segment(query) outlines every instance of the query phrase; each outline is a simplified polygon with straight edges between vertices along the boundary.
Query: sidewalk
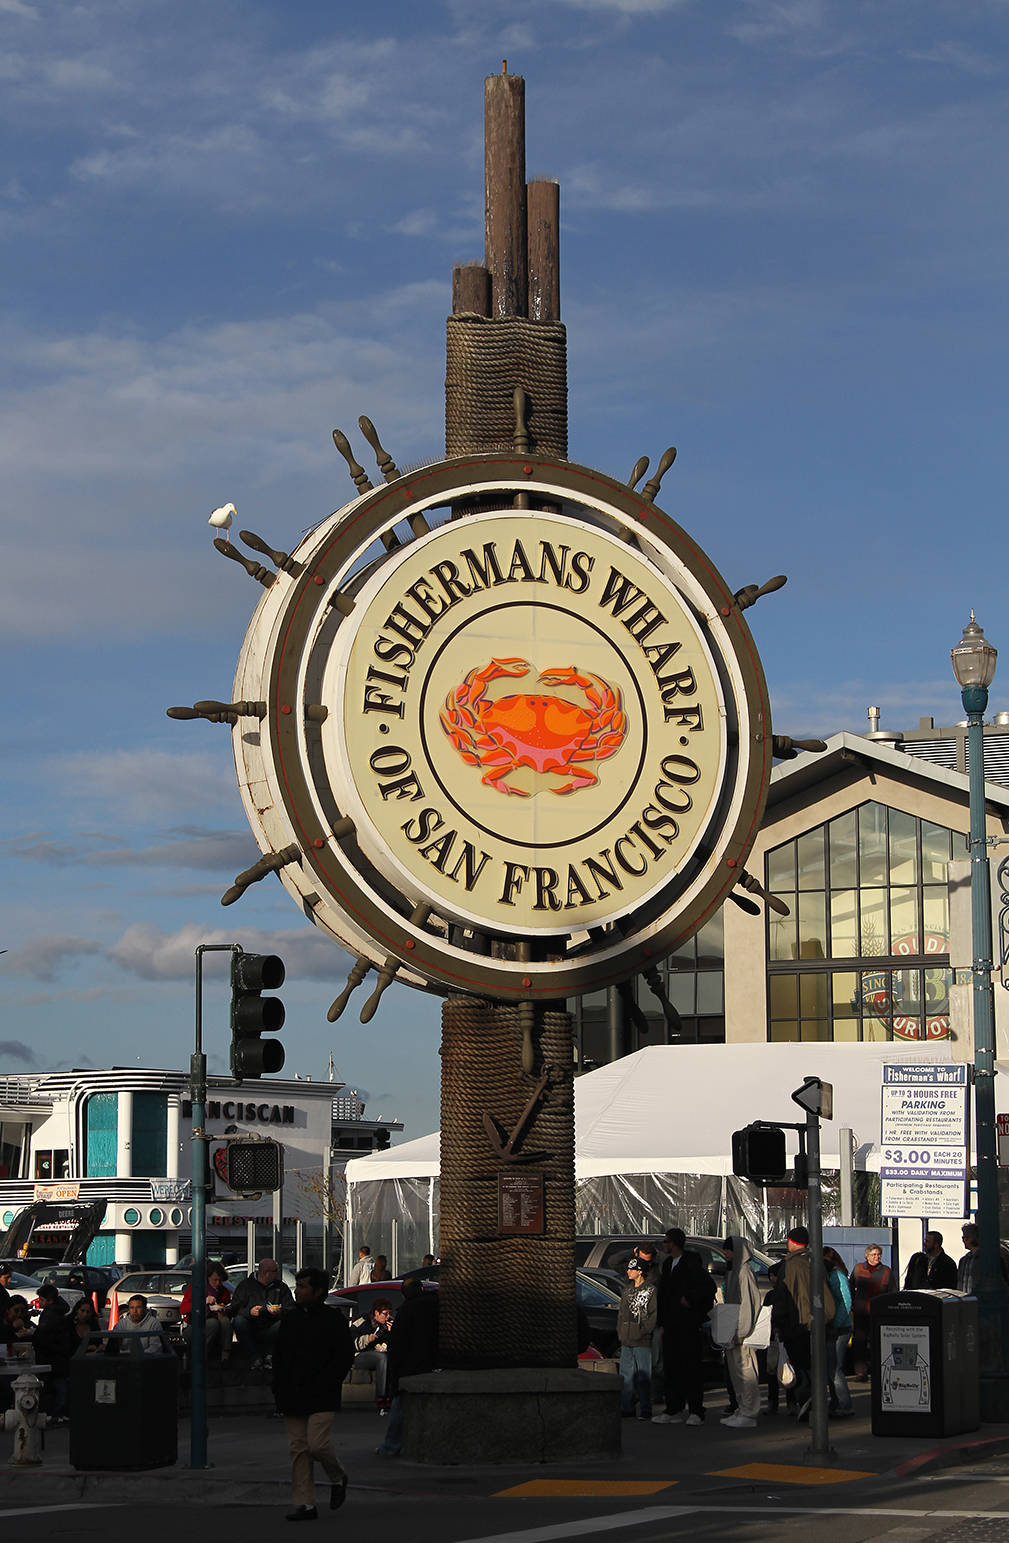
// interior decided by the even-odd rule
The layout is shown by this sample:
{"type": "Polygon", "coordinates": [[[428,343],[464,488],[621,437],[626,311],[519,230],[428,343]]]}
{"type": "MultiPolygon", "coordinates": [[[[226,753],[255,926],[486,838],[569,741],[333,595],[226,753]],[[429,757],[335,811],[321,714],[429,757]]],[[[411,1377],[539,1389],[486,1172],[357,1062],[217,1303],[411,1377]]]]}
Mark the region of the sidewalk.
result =
{"type": "MultiPolygon", "coordinates": [[[[350,1497],[469,1495],[517,1493],[644,1497],[677,1487],[680,1494],[704,1490],[752,1492],[755,1484],[807,1494],[833,1485],[849,1505],[862,1487],[903,1481],[943,1467],[984,1460],[1009,1450],[1009,1426],[986,1425],[962,1436],[930,1439],[874,1437],[870,1429],[868,1392],[855,1393],[856,1415],[829,1428],[834,1455],[826,1464],[808,1459],[809,1429],[785,1415],[763,1416],[756,1430],[736,1431],[719,1425],[725,1403],[712,1399],[704,1427],[662,1426],[631,1420],[622,1421],[623,1455],[618,1461],[544,1466],[495,1465],[434,1467],[380,1457],[375,1453],[386,1426],[370,1405],[351,1404],[336,1417],[336,1446],[350,1475],[350,1497]]],[[[212,1505],[285,1506],[291,1488],[283,1422],[251,1412],[241,1415],[218,1415],[210,1421],[207,1470],[189,1469],[189,1424],[179,1420],[179,1462],[173,1467],[137,1472],[79,1472],[68,1465],[68,1431],[62,1427],[48,1434],[44,1467],[33,1470],[6,1467],[10,1437],[0,1437],[0,1504],[77,1499],[152,1501],[168,1504],[198,1501],[212,1505]]]]}

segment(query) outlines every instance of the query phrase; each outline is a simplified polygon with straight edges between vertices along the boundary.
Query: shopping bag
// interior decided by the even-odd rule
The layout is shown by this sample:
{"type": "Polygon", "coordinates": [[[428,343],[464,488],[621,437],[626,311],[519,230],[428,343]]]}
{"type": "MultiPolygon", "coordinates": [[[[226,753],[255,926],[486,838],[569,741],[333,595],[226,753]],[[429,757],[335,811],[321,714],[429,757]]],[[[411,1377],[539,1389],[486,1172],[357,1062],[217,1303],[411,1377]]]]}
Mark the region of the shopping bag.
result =
{"type": "Polygon", "coordinates": [[[777,1380],[781,1386],[787,1388],[793,1385],[796,1379],[795,1369],[791,1362],[784,1344],[778,1341],[777,1380]]]}
{"type": "Polygon", "coordinates": [[[771,1308],[769,1304],[762,1307],[750,1334],[743,1343],[748,1347],[754,1349],[769,1349],[770,1341],[771,1308]]]}
{"type": "Polygon", "coordinates": [[[768,1375],[776,1375],[778,1362],[779,1341],[771,1339],[767,1348],[766,1367],[768,1375]]]}
{"type": "Polygon", "coordinates": [[[737,1335],[739,1323],[739,1303],[719,1303],[712,1307],[709,1317],[709,1322],[712,1338],[716,1344],[724,1347],[732,1345],[737,1335]]]}

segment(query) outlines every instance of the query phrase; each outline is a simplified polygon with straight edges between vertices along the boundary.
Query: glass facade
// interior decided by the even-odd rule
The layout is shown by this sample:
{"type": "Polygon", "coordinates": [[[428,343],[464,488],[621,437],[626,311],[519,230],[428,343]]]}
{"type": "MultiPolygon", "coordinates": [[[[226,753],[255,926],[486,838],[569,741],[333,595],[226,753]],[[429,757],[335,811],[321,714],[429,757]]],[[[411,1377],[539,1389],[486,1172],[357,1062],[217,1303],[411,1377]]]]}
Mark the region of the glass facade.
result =
{"type": "Polygon", "coordinates": [[[154,1092],[136,1092],[133,1096],[132,1135],[132,1174],[136,1177],[160,1177],[166,1174],[167,1137],[167,1098],[165,1094],[154,1092]]]}
{"type": "Polygon", "coordinates": [[[117,1171],[117,1112],[118,1096],[115,1092],[90,1094],[84,1108],[86,1161],[84,1177],[106,1177],[115,1176],[117,1171]]]}
{"type": "Polygon", "coordinates": [[[951,856],[966,853],[965,838],[956,832],[870,801],[768,852],[765,861],[765,885],[790,906],[787,918],[767,910],[768,1038],[772,1041],[851,1041],[939,1039],[949,1037],[949,931],[946,868],[951,856]]]}
{"type": "MultiPolygon", "coordinates": [[[[670,1029],[657,999],[643,980],[636,978],[625,988],[639,1016],[630,1011],[626,1040],[631,1049],[666,1043],[722,1043],[725,1038],[724,999],[724,949],[722,916],[720,911],[695,935],[658,966],[662,986],[680,1017],[679,1029],[670,1029]]],[[[574,1018],[576,1068],[579,1073],[611,1061],[607,991],[592,992],[569,1004],[574,1018]]]]}

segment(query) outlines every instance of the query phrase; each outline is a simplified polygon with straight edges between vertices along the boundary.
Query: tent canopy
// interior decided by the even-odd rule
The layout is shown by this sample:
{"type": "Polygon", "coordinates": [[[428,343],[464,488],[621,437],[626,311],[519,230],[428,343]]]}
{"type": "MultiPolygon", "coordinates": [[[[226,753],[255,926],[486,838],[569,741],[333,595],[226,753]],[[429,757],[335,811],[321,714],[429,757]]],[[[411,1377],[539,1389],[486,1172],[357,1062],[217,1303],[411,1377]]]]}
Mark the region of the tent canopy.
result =
{"type": "MultiPolygon", "coordinates": [[[[838,1130],[849,1127],[854,1132],[858,1167],[878,1167],[873,1148],[879,1143],[882,1063],[949,1063],[952,1058],[949,1041],[933,1043],[814,1043],[685,1045],[648,1047],[575,1080],[576,1178],[661,1172],[721,1175],[731,1173],[731,1133],[756,1119],[799,1123],[805,1114],[789,1097],[808,1076],[816,1076],[833,1086],[833,1120],[821,1123],[822,1154],[825,1167],[838,1167],[838,1130]]],[[[437,1176],[439,1172],[439,1132],[348,1162],[347,1183],[437,1176]]]]}

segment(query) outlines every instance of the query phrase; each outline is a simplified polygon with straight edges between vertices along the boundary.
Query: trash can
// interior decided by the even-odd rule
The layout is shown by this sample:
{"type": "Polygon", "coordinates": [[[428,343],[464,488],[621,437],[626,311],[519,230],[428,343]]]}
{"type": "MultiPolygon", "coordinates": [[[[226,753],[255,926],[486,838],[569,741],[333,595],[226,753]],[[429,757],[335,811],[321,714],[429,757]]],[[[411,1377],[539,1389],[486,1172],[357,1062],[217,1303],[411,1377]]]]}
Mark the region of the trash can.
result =
{"type": "Polygon", "coordinates": [[[877,1296],[869,1306],[872,1365],[872,1434],[890,1436],[946,1436],[979,1428],[978,1304],[976,1298],[955,1291],[917,1290],[877,1296]]]}
{"type": "Polygon", "coordinates": [[[177,1460],[179,1362],[171,1350],[146,1353],[139,1335],[124,1335],[111,1339],[105,1353],[75,1356],[70,1363],[69,1414],[69,1456],[71,1465],[77,1469],[106,1470],[146,1469],[172,1465],[177,1460]]]}

